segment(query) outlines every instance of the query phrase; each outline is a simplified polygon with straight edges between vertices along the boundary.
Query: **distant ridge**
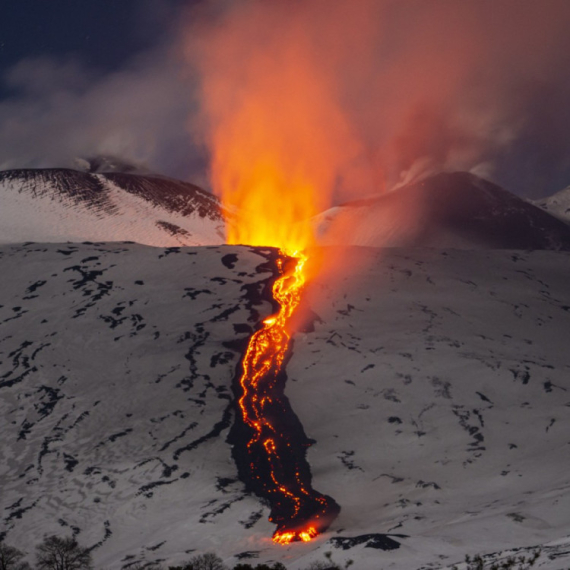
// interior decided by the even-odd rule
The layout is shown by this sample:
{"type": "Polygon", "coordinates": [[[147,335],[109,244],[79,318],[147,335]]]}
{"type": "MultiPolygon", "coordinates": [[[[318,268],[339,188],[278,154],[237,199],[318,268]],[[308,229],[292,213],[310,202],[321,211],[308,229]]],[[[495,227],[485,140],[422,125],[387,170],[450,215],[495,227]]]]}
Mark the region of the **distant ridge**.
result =
{"type": "MultiPolygon", "coordinates": [[[[44,242],[129,241],[162,247],[177,246],[219,245],[225,242],[225,225],[237,215],[225,210],[216,196],[190,183],[150,173],[114,172],[88,172],[58,168],[0,171],[0,243],[44,242]]],[[[320,243],[327,245],[356,245],[376,247],[417,247],[478,249],[570,250],[570,190],[566,189],[545,200],[534,202],[526,201],[490,182],[465,172],[437,174],[382,195],[343,204],[321,213],[314,219],[320,243]]]]}
{"type": "Polygon", "coordinates": [[[570,185],[568,187],[546,198],[531,201],[531,203],[541,208],[556,217],[567,223],[570,223],[570,185]]]}
{"type": "Polygon", "coordinates": [[[389,193],[368,199],[345,203],[318,216],[315,221],[323,242],[330,244],[339,243],[341,239],[352,245],[407,247],[423,247],[473,249],[570,250],[570,227],[549,213],[505,190],[497,185],[466,172],[438,173],[416,183],[409,184],[389,193]]]}
{"type": "Polygon", "coordinates": [[[192,184],[152,174],[110,173],[90,173],[67,169],[40,169],[36,170],[13,170],[0,172],[0,243],[14,243],[26,241],[50,242],[73,241],[130,241],[159,246],[182,245],[211,245],[224,243],[224,216],[217,197],[192,184]]]}

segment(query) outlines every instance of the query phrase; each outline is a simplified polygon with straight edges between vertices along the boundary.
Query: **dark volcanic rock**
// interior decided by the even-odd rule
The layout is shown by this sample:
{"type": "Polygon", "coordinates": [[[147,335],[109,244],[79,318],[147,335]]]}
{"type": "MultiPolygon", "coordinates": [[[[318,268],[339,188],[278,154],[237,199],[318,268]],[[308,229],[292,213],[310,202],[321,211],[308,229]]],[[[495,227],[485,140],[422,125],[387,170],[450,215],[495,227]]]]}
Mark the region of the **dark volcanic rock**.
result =
{"type": "Polygon", "coordinates": [[[347,550],[359,545],[364,545],[365,547],[383,550],[394,550],[400,548],[400,543],[390,537],[395,536],[399,538],[405,538],[405,535],[390,535],[374,533],[375,534],[366,534],[353,537],[334,537],[328,540],[333,546],[347,550]]]}
{"type": "Polygon", "coordinates": [[[492,183],[467,172],[453,172],[434,175],[416,183],[412,183],[381,196],[347,203],[322,215],[321,230],[325,235],[324,241],[335,242],[335,237],[326,237],[326,225],[341,224],[349,227],[348,241],[355,245],[399,247],[438,247],[468,249],[570,250],[570,227],[545,211],[492,183]]]}

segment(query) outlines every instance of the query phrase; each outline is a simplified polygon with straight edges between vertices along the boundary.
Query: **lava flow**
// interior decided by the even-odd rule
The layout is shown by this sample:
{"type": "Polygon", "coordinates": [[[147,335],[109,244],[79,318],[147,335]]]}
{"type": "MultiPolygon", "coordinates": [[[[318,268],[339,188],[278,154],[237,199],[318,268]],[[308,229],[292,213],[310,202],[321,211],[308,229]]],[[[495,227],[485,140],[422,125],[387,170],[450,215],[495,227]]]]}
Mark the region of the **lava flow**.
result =
{"type": "Polygon", "coordinates": [[[304,455],[311,442],[307,438],[299,421],[291,409],[283,391],[285,379],[284,364],[290,345],[290,333],[287,329],[288,321],[299,304],[305,279],[303,270],[307,257],[298,251],[290,255],[280,252],[277,262],[279,274],[273,285],[272,291],[274,299],[279,305],[278,312],[264,320],[262,327],[251,338],[242,362],[243,371],[240,380],[241,395],[238,402],[243,422],[242,428],[245,432],[234,437],[234,452],[240,473],[252,491],[268,500],[271,507],[270,521],[278,525],[272,540],[278,544],[287,544],[293,541],[309,541],[326,529],[340,509],[333,499],[317,492],[311,488],[311,473],[304,455]]]}
{"type": "MultiPolygon", "coordinates": [[[[205,140],[209,148],[211,185],[226,211],[227,244],[266,248],[259,253],[272,256],[278,274],[271,292],[276,313],[265,320],[250,339],[235,377],[236,419],[229,436],[239,475],[249,491],[263,498],[271,508],[270,520],[278,526],[273,538],[276,543],[307,541],[326,529],[341,509],[333,499],[313,490],[306,452],[311,444],[284,393],[287,361],[292,352],[292,316],[298,308],[307,272],[306,251],[315,251],[317,216],[332,206],[333,196],[361,157],[360,145],[353,132],[351,119],[343,110],[336,80],[329,75],[330,68],[312,48],[330,43],[331,56],[337,49],[337,33],[331,28],[319,39],[307,23],[321,21],[320,3],[304,2],[291,11],[288,2],[246,2],[248,10],[230,10],[223,20],[199,35],[196,63],[201,74],[200,97],[204,114],[205,140]]],[[[339,23],[355,13],[352,3],[339,12],[339,23]]],[[[311,272],[314,276],[320,265],[312,258],[311,272]]],[[[366,18],[358,19],[358,35],[366,18]]]]}

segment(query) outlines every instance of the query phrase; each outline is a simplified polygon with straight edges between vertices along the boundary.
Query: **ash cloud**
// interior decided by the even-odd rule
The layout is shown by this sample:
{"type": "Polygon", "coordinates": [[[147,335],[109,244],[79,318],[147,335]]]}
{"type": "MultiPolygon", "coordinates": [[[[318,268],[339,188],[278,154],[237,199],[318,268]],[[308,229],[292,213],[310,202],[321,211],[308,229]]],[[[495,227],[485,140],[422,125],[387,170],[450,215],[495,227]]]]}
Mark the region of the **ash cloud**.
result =
{"type": "MultiPolygon", "coordinates": [[[[438,170],[468,170],[490,178],[516,192],[533,197],[558,190],[570,181],[570,37],[570,3],[565,0],[481,0],[460,2],[456,0],[313,0],[306,2],[283,0],[242,2],[209,2],[208,25],[191,33],[202,38],[197,48],[192,40],[187,50],[195,62],[206,54],[209,64],[197,63],[205,81],[218,80],[225,64],[230,77],[227,88],[236,94],[249,90],[247,70],[241,85],[235,67],[254,54],[265,51],[277,67],[293,53],[305,62],[315,62],[315,80],[323,82],[326,91],[342,108],[360,152],[334,165],[340,182],[337,200],[378,192],[438,170]],[[307,51],[300,56],[299,45],[307,51]]],[[[301,83],[289,85],[293,94],[315,88],[301,83]]],[[[206,140],[212,124],[218,117],[207,116],[206,140]]],[[[239,97],[229,96],[227,104],[234,104],[239,97]]],[[[353,140],[346,143],[354,150],[353,140]]]]}

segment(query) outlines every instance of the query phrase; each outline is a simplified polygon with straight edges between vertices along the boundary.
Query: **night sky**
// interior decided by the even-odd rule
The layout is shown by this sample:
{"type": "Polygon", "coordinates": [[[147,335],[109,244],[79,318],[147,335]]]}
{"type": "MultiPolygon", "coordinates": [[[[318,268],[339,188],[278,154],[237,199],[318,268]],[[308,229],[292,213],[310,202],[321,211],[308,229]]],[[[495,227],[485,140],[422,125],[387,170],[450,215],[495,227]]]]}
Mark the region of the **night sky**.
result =
{"type": "Polygon", "coordinates": [[[152,169],[183,178],[193,175],[201,180],[205,166],[201,149],[192,149],[192,142],[180,116],[185,97],[179,71],[166,53],[176,36],[179,17],[200,0],[9,0],[0,20],[0,169],[27,167],[73,166],[75,158],[107,154],[123,158],[128,162],[147,165],[150,146],[153,150],[152,169]],[[71,120],[76,126],[67,139],[69,144],[60,138],[56,149],[52,148],[54,128],[61,134],[60,124],[72,131],[71,120]],[[66,114],[56,101],[64,95],[72,98],[66,114]],[[163,93],[157,96],[155,82],[163,85],[163,93]],[[161,99],[161,105],[153,105],[152,97],[161,99]],[[186,145],[186,155],[183,159],[181,145],[186,145]],[[117,126],[123,118],[126,125],[117,126]]]}
{"type": "Polygon", "coordinates": [[[165,8],[153,12],[147,3],[136,0],[105,0],[89,1],[67,0],[7,0],[8,6],[4,6],[0,26],[0,74],[24,58],[47,56],[65,57],[74,56],[82,60],[85,64],[106,72],[119,68],[133,55],[152,46],[168,25],[168,17],[179,3],[175,0],[155,0],[156,4],[164,4],[165,8]],[[156,21],[151,21],[152,16],[157,17],[156,21]]]}

